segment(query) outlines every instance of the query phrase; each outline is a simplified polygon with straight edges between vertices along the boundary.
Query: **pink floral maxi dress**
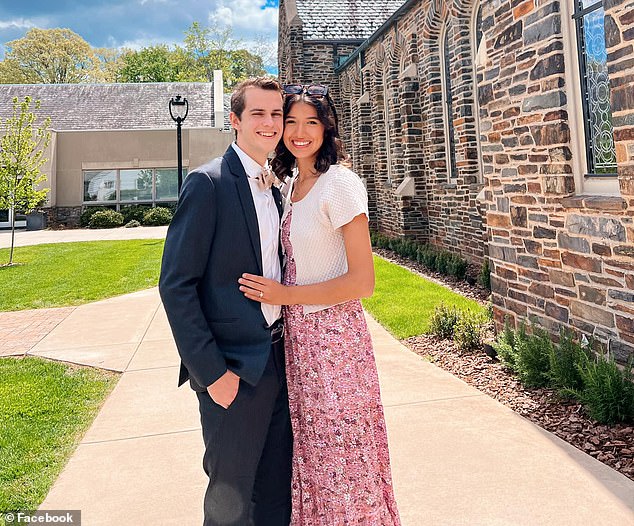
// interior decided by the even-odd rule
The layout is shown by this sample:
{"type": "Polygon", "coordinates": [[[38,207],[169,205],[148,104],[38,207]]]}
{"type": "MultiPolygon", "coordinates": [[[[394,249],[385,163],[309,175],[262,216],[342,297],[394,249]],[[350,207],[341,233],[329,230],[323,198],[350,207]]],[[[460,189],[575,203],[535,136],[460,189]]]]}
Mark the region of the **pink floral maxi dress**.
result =
{"type": "MultiPolygon", "coordinates": [[[[336,526],[353,525],[376,526],[399,526],[400,522],[393,493],[386,431],[372,344],[360,301],[353,300],[305,315],[302,304],[284,307],[286,367],[291,419],[294,438],[292,492],[292,526],[336,526]]],[[[296,284],[296,264],[290,239],[292,216],[297,207],[293,204],[283,220],[281,237],[286,256],[284,283],[290,286],[296,284]]]]}

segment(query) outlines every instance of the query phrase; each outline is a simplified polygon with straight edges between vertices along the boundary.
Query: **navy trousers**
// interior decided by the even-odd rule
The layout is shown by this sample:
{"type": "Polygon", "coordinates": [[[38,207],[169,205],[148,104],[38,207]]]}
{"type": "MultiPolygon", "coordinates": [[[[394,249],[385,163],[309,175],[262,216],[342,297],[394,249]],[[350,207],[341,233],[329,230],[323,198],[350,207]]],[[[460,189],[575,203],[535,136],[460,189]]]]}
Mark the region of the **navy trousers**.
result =
{"type": "Polygon", "coordinates": [[[284,364],[283,340],[272,345],[270,356],[261,380],[255,387],[240,380],[238,395],[227,411],[213,401],[207,392],[198,392],[199,405],[205,448],[203,467],[209,479],[204,501],[204,526],[289,526],[291,507],[291,476],[292,438],[284,364]]]}

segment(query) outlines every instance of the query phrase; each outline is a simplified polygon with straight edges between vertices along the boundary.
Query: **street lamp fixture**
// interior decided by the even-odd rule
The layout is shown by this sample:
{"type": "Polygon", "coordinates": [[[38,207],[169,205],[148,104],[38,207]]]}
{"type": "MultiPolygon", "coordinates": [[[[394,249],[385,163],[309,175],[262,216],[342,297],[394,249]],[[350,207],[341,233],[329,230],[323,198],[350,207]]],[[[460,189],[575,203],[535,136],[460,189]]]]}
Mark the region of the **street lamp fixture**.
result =
{"type": "Polygon", "coordinates": [[[180,195],[182,184],[182,150],[181,127],[182,123],[186,118],[188,114],[189,106],[187,99],[178,94],[169,101],[169,110],[171,118],[176,122],[177,128],[177,144],[178,172],[177,176],[178,186],[178,195],[180,195]]]}

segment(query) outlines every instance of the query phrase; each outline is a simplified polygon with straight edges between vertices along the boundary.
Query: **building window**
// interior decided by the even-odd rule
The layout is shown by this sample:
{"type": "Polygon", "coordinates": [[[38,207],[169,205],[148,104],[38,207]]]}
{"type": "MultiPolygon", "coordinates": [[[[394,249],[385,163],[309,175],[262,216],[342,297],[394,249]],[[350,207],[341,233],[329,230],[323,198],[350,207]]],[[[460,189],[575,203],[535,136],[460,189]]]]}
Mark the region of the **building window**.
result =
{"type": "MultiPolygon", "coordinates": [[[[155,178],[156,200],[176,200],[178,197],[178,183],[177,179],[178,173],[178,169],[157,169],[155,173],[155,178]]],[[[187,174],[183,171],[183,178],[187,174]]]]}
{"type": "Polygon", "coordinates": [[[598,177],[616,177],[616,158],[613,134],[612,115],[610,104],[610,91],[607,64],[607,55],[604,24],[604,9],[601,1],[591,0],[575,0],[575,11],[573,17],[576,28],[583,110],[587,167],[587,175],[598,177]]]}
{"type": "Polygon", "coordinates": [[[478,58],[480,55],[480,47],[483,42],[482,19],[482,9],[479,1],[474,8],[474,25],[473,32],[476,55],[478,58]]]}
{"type": "Polygon", "coordinates": [[[393,170],[392,165],[391,138],[390,135],[390,123],[389,100],[389,92],[387,78],[387,72],[384,72],[382,80],[383,96],[384,105],[383,112],[385,135],[386,164],[387,166],[387,183],[391,183],[393,170]]]}
{"type": "Polygon", "coordinates": [[[473,73],[473,111],[476,133],[476,141],[478,153],[478,164],[479,168],[478,181],[482,181],[484,172],[481,151],[480,109],[478,101],[478,71],[485,67],[486,59],[486,42],[483,37],[482,24],[482,8],[480,2],[477,2],[474,7],[471,28],[472,55],[473,73]]]}
{"type": "Polygon", "coordinates": [[[84,172],[84,202],[89,202],[100,203],[116,201],[117,199],[116,188],[117,170],[102,170],[100,171],[88,171],[84,172]]]}
{"type": "MultiPolygon", "coordinates": [[[[177,201],[178,197],[177,182],[178,168],[157,169],[145,168],[139,169],[104,170],[83,171],[84,192],[84,204],[117,204],[143,203],[155,205],[159,202],[177,201]]],[[[183,169],[183,177],[186,177],[187,169],[183,169]]]]}
{"type": "Polygon", "coordinates": [[[455,181],[457,177],[456,152],[455,145],[455,130],[453,120],[453,99],[450,68],[452,57],[450,50],[449,29],[449,21],[444,25],[440,40],[441,44],[441,64],[443,92],[446,153],[448,160],[448,176],[450,181],[455,181]]]}
{"type": "Polygon", "coordinates": [[[153,169],[134,169],[132,170],[120,170],[119,175],[119,200],[123,202],[134,201],[151,201],[153,190],[153,169]]]}

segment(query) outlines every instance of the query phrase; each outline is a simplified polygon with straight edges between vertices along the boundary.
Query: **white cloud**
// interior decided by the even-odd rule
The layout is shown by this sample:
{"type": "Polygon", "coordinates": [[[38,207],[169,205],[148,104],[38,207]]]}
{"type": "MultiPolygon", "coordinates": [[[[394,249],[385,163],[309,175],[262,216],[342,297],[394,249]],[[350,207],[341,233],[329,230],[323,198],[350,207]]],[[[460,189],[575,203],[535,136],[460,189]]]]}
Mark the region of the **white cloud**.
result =
{"type": "Polygon", "coordinates": [[[278,7],[269,6],[265,7],[265,0],[220,0],[219,4],[214,11],[210,12],[209,19],[210,24],[216,24],[222,26],[232,26],[238,35],[242,34],[244,30],[248,36],[254,33],[271,34],[276,33],[278,21],[278,7]]]}
{"type": "Polygon", "coordinates": [[[127,40],[120,44],[111,36],[108,37],[109,47],[122,48],[131,49],[137,51],[143,48],[156,45],[167,45],[168,47],[172,47],[177,44],[181,45],[183,44],[175,41],[170,42],[163,38],[158,37],[150,38],[139,38],[131,40],[127,40]]]}
{"type": "Polygon", "coordinates": [[[0,30],[11,29],[28,29],[36,27],[39,27],[39,25],[30,20],[22,18],[10,20],[0,20],[0,30]]]}
{"type": "Polygon", "coordinates": [[[278,6],[266,6],[266,0],[219,0],[218,4],[214,10],[210,12],[208,19],[211,26],[226,27],[232,27],[234,38],[241,40],[241,45],[253,52],[260,54],[264,59],[267,69],[277,70],[277,42],[278,6]]]}

